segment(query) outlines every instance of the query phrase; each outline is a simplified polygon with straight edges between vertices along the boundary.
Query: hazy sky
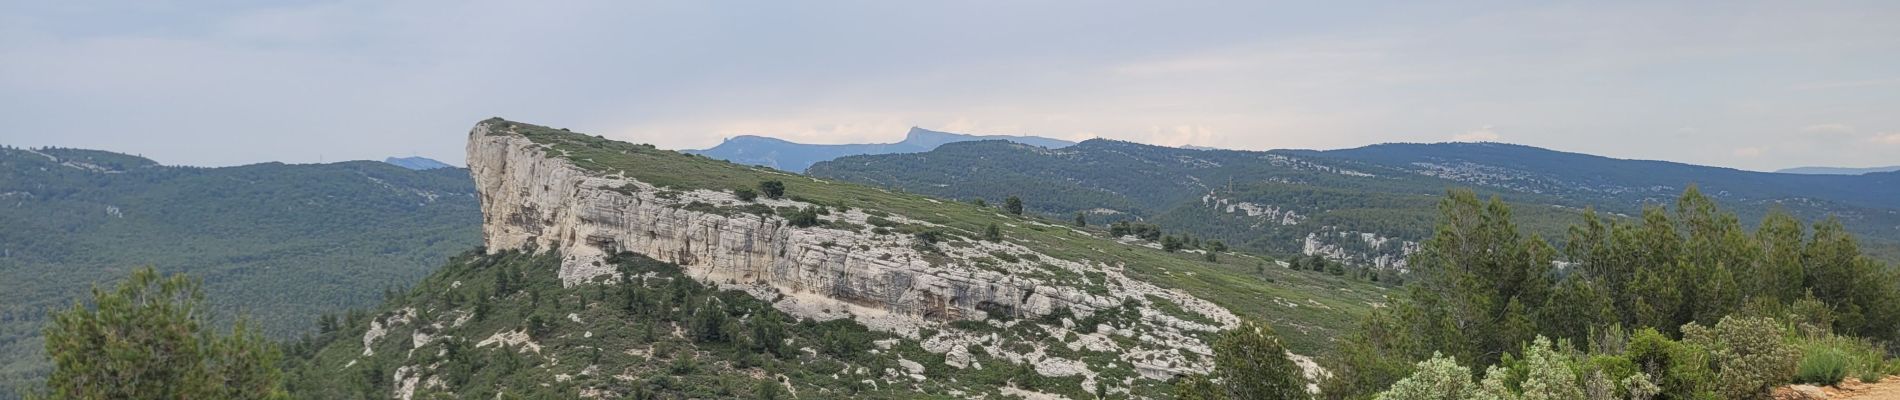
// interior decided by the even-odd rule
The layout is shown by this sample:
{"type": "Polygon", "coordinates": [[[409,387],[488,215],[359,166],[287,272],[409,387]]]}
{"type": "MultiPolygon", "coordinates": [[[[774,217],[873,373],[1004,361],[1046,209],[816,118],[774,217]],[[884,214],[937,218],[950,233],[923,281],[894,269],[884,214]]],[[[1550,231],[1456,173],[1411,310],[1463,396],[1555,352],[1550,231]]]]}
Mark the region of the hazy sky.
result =
{"type": "Polygon", "coordinates": [[[1627,158],[1648,158],[1755,169],[1810,165],[1864,166],[1900,164],[1900,2],[1574,2],[1351,3],[1167,2],[682,2],[362,1],[358,2],[144,1],[0,1],[0,144],[98,148],[146,155],[168,164],[229,165],[268,161],[313,162],[416,154],[461,164],[465,132],[477,120],[497,116],[674,148],[706,148],[729,136],[751,133],[821,143],[896,141],[912,125],[957,132],[1028,134],[1070,139],[1104,137],[1167,145],[1191,144],[1243,149],[1352,147],[1394,141],[1494,140],[1627,158]]]}

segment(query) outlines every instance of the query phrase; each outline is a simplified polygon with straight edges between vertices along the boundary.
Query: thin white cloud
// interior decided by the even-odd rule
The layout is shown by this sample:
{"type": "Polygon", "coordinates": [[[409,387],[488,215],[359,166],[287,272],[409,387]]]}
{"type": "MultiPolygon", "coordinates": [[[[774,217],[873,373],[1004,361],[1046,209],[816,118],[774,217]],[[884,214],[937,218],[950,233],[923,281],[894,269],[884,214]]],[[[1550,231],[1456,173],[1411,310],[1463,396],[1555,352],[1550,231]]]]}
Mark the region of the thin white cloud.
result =
{"type": "Polygon", "coordinates": [[[1245,148],[1341,148],[1384,142],[1463,140],[1503,141],[1628,158],[1655,158],[1758,169],[1791,164],[1890,164],[1892,147],[1869,145],[1865,128],[1837,138],[1792,139],[1810,125],[1900,127],[1895,97],[1866,95],[1894,80],[1868,74],[1900,53],[1900,5],[1739,3],[1718,14],[1690,5],[1628,2],[1591,7],[1508,4],[1396,2],[1363,10],[1264,2],[1132,2],[1096,7],[1034,2],[998,7],[950,2],[867,7],[853,3],[681,3],[584,0],[568,3],[320,0],[293,5],[150,2],[114,7],[75,1],[0,7],[0,113],[0,143],[101,148],[141,153],[172,164],[223,165],[276,160],[294,162],[416,154],[447,160],[462,159],[462,133],[475,121],[495,115],[674,148],[702,148],[736,134],[762,134],[815,143],[893,142],[912,125],[942,130],[1245,148]],[[1774,151],[1739,159],[1723,148],[1683,152],[1710,142],[1758,144],[1774,151]],[[1196,21],[1196,29],[1127,29],[1159,21],[1196,21]],[[1509,128],[1509,135],[1473,126],[1474,120],[1509,128]]]}
{"type": "Polygon", "coordinates": [[[1869,138],[1869,141],[1875,143],[1889,145],[1900,145],[1900,132],[1893,132],[1891,133],[1879,134],[1869,138]]]}
{"type": "Polygon", "coordinates": [[[1492,126],[1485,126],[1481,128],[1453,135],[1451,139],[1458,142],[1496,142],[1503,138],[1496,132],[1492,126]]]}

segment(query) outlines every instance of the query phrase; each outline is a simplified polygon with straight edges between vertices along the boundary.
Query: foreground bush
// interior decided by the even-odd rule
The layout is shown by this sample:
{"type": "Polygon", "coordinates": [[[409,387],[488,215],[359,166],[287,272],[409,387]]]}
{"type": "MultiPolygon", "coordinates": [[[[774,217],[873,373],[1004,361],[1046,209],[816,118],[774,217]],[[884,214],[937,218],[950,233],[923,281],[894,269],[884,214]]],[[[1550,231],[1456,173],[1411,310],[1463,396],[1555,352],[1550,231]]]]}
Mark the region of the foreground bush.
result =
{"type": "Polygon", "coordinates": [[[277,364],[281,355],[278,349],[241,320],[228,336],[209,330],[200,283],[181,275],[163,277],[149,267],[135,270],[129,278],[110,291],[94,287],[91,300],[54,315],[54,321],[45,331],[46,349],[55,366],[43,394],[34,394],[33,398],[64,399],[287,399],[277,364]]]}
{"type": "Polygon", "coordinates": [[[1871,383],[1880,381],[1890,371],[1881,348],[1866,340],[1830,335],[1811,335],[1798,338],[1796,344],[1802,355],[1793,381],[1800,383],[1837,385],[1848,376],[1855,376],[1863,382],[1871,383]]]}
{"type": "Polygon", "coordinates": [[[1782,326],[1771,317],[1723,317],[1712,330],[1693,323],[1683,326],[1683,342],[1697,345],[1710,351],[1710,358],[1717,371],[1718,394],[1734,399],[1766,398],[1771,388],[1791,381],[1801,358],[1800,351],[1785,341],[1782,326]]]}
{"type": "Polygon", "coordinates": [[[1412,375],[1398,381],[1386,391],[1377,395],[1375,400],[1459,400],[1472,398],[1478,394],[1478,387],[1472,383],[1471,371],[1465,367],[1458,365],[1455,359],[1435,354],[1433,358],[1418,363],[1412,375]]]}
{"type": "Polygon", "coordinates": [[[1286,352],[1276,332],[1268,325],[1252,321],[1244,321],[1237,328],[1224,332],[1214,345],[1215,367],[1212,376],[1196,375],[1186,377],[1176,385],[1176,396],[1180,399],[1228,399],[1232,400],[1253,399],[1305,399],[1310,397],[1306,390],[1303,372],[1299,366],[1286,357],[1286,352]]]}
{"type": "Polygon", "coordinates": [[[1847,375],[1851,358],[1844,352],[1835,348],[1823,346],[1818,346],[1805,352],[1798,365],[1794,382],[1799,383],[1823,385],[1838,385],[1847,375]]]}

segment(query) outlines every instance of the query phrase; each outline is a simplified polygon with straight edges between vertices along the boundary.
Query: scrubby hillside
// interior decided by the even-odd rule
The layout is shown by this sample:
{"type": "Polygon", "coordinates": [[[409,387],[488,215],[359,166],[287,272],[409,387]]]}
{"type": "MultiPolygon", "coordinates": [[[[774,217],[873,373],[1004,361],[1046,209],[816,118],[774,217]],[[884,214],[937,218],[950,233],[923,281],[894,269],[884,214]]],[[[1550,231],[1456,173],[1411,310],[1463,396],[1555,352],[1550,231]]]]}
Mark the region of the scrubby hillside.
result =
{"type": "Polygon", "coordinates": [[[441,393],[458,397],[487,397],[501,391],[567,396],[648,391],[700,397],[751,396],[778,389],[822,398],[857,393],[898,397],[929,394],[958,398],[1018,390],[1085,398],[1099,392],[1162,397],[1174,376],[1204,373],[1212,366],[1211,336],[1247,317],[1274,324],[1294,354],[1318,354],[1384,297],[1382,288],[1319,272],[1294,271],[1237,253],[1175,252],[1103,238],[1104,233],[990,208],[819,180],[510,121],[488,120],[472,131],[469,164],[483,202],[486,251],[457,260],[398,301],[346,321],[297,352],[317,356],[299,372],[317,387],[353,393],[441,393]],[[655,378],[675,371],[686,378],[655,378]]]}

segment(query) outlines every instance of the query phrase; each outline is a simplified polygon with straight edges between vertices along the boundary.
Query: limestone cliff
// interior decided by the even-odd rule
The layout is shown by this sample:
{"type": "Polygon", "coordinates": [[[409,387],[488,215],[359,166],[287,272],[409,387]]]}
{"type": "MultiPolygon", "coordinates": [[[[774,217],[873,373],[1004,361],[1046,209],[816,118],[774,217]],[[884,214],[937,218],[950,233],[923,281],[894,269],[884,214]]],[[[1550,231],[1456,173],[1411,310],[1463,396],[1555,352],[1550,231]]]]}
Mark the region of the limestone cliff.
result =
{"type": "MultiPolygon", "coordinates": [[[[806,207],[812,204],[782,199],[740,200],[728,191],[665,189],[627,176],[583,168],[556,147],[520,134],[511,123],[494,119],[477,125],[469,134],[467,163],[480,194],[485,242],[490,252],[512,249],[559,250],[564,256],[559,276],[567,286],[595,283],[616,273],[601,262],[607,254],[627,251],[678,264],[697,280],[747,292],[795,315],[821,320],[852,318],[874,329],[918,339],[932,352],[942,353],[952,368],[982,367],[965,362],[972,347],[1032,367],[1047,377],[1081,375],[1092,381],[1099,366],[1050,354],[1046,345],[1002,346],[996,334],[952,327],[954,321],[979,321],[1004,329],[1027,329],[1063,339],[1064,352],[1093,351],[1127,362],[1146,378],[1164,379],[1181,372],[1207,370],[1210,350],[1204,334],[1237,324],[1236,316],[1211,302],[1124,276],[1119,267],[1083,260],[1063,260],[1011,242],[969,241],[936,249],[920,249],[909,235],[882,234],[847,227],[868,225],[875,211],[859,209],[829,213],[820,226],[797,228],[775,214],[717,212],[717,208],[756,204],[774,207],[806,207]],[[1139,314],[1138,323],[1075,329],[1082,317],[1127,308],[1139,314]],[[1059,323],[1034,323],[1053,318],[1059,323]]],[[[908,224],[934,225],[924,221],[894,215],[876,218],[908,224]]],[[[785,180],[810,178],[785,174],[785,180]]]]}

